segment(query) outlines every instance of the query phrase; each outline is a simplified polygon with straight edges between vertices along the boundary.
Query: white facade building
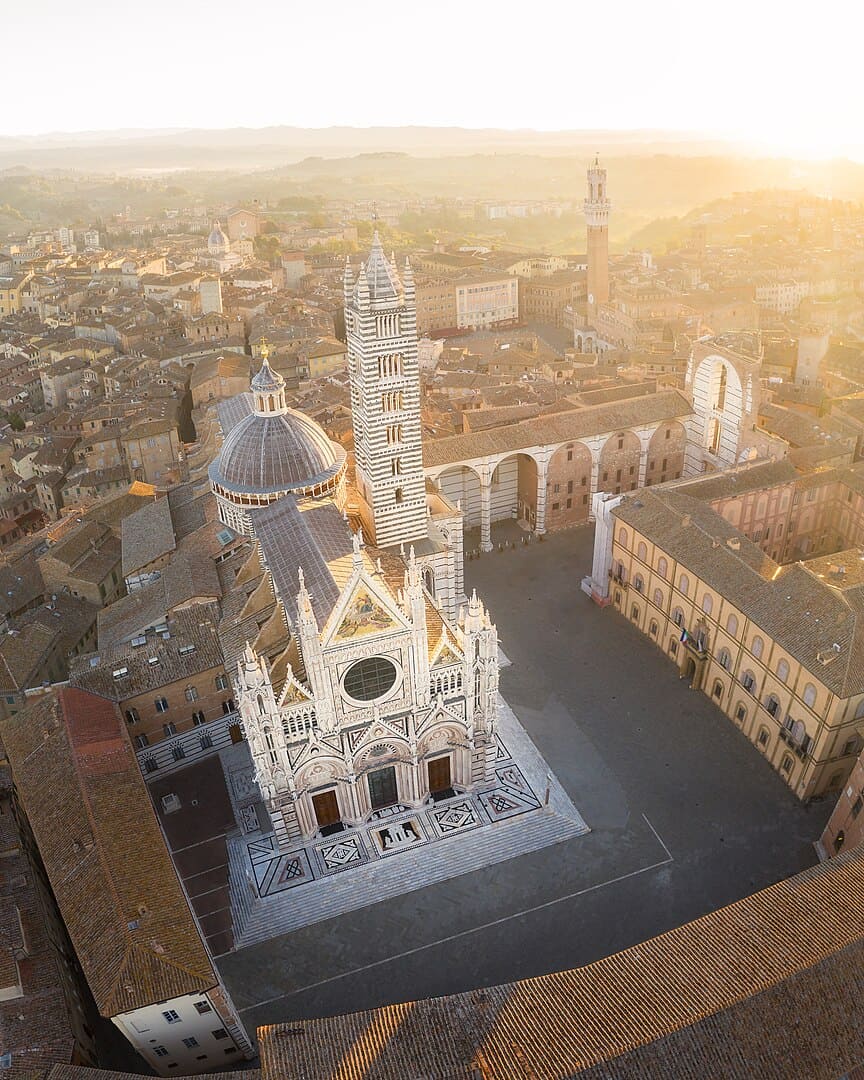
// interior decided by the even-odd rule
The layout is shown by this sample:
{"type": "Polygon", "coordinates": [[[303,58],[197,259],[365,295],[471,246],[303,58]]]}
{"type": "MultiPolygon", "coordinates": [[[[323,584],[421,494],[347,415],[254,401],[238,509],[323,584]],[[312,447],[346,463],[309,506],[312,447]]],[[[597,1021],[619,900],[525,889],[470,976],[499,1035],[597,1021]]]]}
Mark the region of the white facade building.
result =
{"type": "MultiPolygon", "coordinates": [[[[462,512],[426,482],[423,475],[414,286],[409,266],[400,275],[375,236],[369,257],[356,276],[346,267],[345,296],[356,462],[356,487],[345,483],[344,457],[314,422],[285,407],[284,385],[265,360],[249,394],[226,404],[219,416],[228,435],[210,473],[223,522],[254,538],[291,636],[287,649],[270,662],[248,644],[239,662],[235,691],[258,782],[280,850],[320,835],[354,830],[379,817],[404,814],[439,801],[496,784],[498,655],[497,632],[478,597],[463,597],[462,512]]],[[[410,821],[399,822],[383,843],[421,842],[410,821]]]]}
{"type": "Polygon", "coordinates": [[[519,311],[518,278],[506,275],[499,278],[485,278],[473,281],[457,281],[455,285],[456,313],[456,324],[458,328],[475,330],[518,321],[519,311]]]}
{"type": "Polygon", "coordinates": [[[696,342],[692,349],[686,373],[685,389],[692,398],[693,412],[686,422],[687,442],[684,474],[690,476],[735,465],[751,456],[759,442],[756,432],[760,395],[759,376],[762,354],[758,333],[730,332],[696,342]]]}

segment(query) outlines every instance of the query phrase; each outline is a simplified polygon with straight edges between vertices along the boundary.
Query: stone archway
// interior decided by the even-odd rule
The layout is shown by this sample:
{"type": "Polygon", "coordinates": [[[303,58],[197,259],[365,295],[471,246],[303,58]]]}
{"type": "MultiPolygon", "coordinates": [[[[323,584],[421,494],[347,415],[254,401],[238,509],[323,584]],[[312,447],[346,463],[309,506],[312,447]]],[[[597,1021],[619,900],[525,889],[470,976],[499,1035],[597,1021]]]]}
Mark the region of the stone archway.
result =
{"type": "Polygon", "coordinates": [[[581,524],[587,521],[591,510],[591,487],[592,457],[590,449],[582,442],[576,441],[560,445],[552,455],[547,466],[546,529],[550,531],[581,524]]]}
{"type": "Polygon", "coordinates": [[[649,442],[645,475],[645,487],[679,478],[683,474],[686,443],[686,431],[683,424],[676,420],[662,422],[654,431],[649,442]]]}
{"type": "Polygon", "coordinates": [[[622,494],[637,488],[639,480],[642,449],[640,439],[631,431],[625,430],[611,434],[603,446],[599,456],[597,490],[613,494],[622,494]]]}
{"type": "Polygon", "coordinates": [[[480,476],[471,466],[460,463],[446,467],[434,478],[443,495],[455,505],[458,500],[461,504],[465,529],[480,527],[482,513],[480,476]]]}

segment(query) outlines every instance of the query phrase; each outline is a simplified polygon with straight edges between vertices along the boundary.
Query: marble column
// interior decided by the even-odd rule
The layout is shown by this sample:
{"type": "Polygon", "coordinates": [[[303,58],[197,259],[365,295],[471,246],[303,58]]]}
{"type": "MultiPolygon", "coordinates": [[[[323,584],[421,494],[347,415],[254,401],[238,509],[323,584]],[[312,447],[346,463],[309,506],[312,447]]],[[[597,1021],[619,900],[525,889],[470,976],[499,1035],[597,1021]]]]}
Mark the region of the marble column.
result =
{"type": "Polygon", "coordinates": [[[642,436],[643,441],[641,446],[637,487],[642,489],[645,485],[647,471],[650,434],[642,436]]]}
{"type": "Polygon", "coordinates": [[[487,465],[479,472],[481,503],[481,551],[490,553],[493,549],[491,538],[491,468],[487,465]]]}
{"type": "Polygon", "coordinates": [[[545,534],[546,530],[545,524],[546,514],[547,490],[548,460],[544,458],[537,461],[537,480],[535,526],[535,534],[540,535],[545,534]]]}

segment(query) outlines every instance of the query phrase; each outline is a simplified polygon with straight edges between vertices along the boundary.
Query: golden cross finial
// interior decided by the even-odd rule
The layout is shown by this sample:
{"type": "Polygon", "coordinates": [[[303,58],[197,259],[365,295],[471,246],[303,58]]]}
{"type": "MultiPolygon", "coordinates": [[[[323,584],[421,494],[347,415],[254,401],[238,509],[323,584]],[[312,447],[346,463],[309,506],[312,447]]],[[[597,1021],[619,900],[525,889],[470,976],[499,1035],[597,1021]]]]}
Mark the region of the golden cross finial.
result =
{"type": "Polygon", "coordinates": [[[265,336],[262,335],[259,344],[259,350],[261,358],[266,361],[269,357],[270,353],[270,347],[266,340],[265,336]]]}

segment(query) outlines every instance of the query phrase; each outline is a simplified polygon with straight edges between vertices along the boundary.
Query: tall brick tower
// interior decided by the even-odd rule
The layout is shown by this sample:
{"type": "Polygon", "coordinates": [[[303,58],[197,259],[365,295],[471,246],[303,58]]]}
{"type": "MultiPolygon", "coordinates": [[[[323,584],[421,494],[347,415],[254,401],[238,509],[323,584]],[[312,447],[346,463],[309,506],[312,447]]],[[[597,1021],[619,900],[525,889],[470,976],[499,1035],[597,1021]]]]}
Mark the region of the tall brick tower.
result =
{"type": "Polygon", "coordinates": [[[595,156],[595,161],[587,171],[588,194],[584,202],[584,208],[587,230],[587,271],[588,307],[589,315],[594,313],[598,305],[606,304],[609,299],[608,246],[608,223],[611,204],[607,196],[606,169],[599,165],[599,156],[595,156]]]}

